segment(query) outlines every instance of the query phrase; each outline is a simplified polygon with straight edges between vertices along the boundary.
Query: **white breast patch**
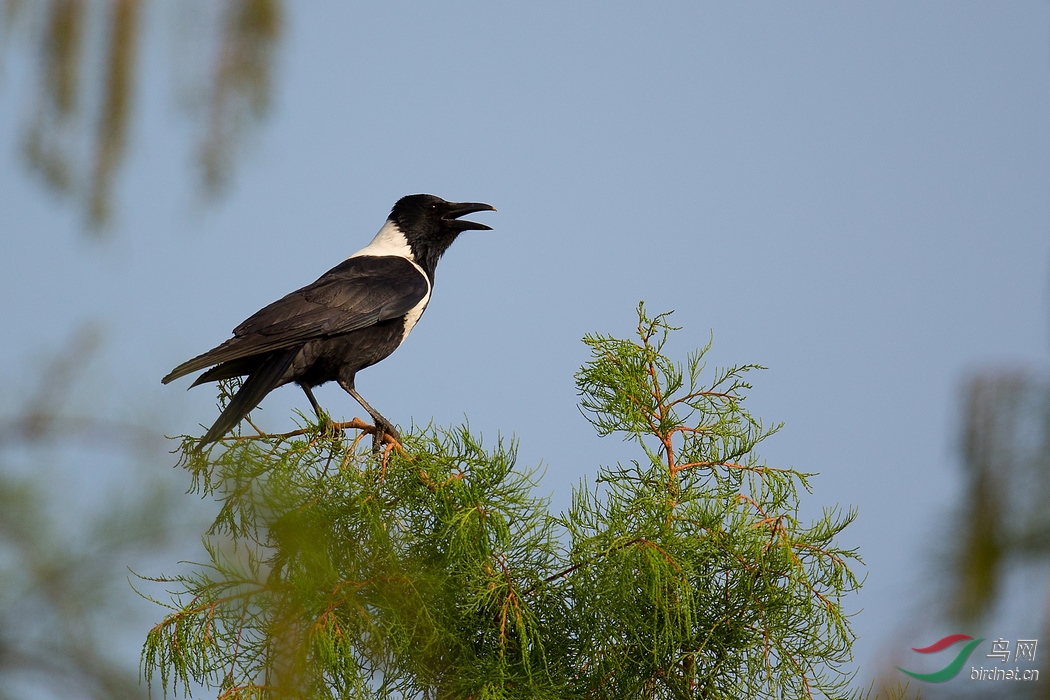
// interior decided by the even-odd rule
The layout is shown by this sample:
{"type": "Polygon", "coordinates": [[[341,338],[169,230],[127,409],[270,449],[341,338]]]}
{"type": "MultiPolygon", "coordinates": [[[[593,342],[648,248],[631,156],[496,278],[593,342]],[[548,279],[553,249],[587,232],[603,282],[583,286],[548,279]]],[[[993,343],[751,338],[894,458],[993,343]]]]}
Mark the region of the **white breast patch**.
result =
{"type": "Polygon", "coordinates": [[[430,296],[429,281],[428,279],[428,291],[421,301],[405,315],[404,328],[404,332],[401,341],[403,343],[423,313],[429,301],[430,296]]]}
{"type": "Polygon", "coordinates": [[[414,256],[405,236],[394,222],[387,220],[369,245],[350,256],[351,258],[362,256],[394,256],[401,257],[409,261],[420,273],[427,282],[427,292],[418,304],[408,311],[404,318],[404,330],[401,342],[403,343],[423,313],[430,299],[432,288],[429,278],[415,260],[414,256]]]}

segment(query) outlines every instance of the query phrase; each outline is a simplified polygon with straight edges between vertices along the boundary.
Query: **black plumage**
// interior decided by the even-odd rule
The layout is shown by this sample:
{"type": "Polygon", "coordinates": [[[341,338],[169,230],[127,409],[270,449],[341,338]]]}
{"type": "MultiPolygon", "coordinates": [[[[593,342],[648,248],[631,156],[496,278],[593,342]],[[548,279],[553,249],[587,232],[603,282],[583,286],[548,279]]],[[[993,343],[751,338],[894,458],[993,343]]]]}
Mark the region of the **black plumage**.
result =
{"type": "Polygon", "coordinates": [[[374,446],[378,449],[384,433],[399,440],[397,430],[359,395],[354,386],[355,373],[389,356],[404,340],[430,301],[438,259],[464,229],[489,230],[488,226],[458,218],[467,214],[495,208],[483,203],[451,203],[433,195],[404,196],[394,206],[386,222],[370,244],[311,283],[256,312],[233,330],[234,338],[178,366],[162,379],[163,384],[190,373],[210,367],[192,385],[240,376],[245,377],[242,386],[200,442],[200,447],[220,439],[254,408],[273,388],[294,382],[301,386],[319,417],[323,414],[310,388],[335,380],[369,412],[376,426],[374,446]]]}

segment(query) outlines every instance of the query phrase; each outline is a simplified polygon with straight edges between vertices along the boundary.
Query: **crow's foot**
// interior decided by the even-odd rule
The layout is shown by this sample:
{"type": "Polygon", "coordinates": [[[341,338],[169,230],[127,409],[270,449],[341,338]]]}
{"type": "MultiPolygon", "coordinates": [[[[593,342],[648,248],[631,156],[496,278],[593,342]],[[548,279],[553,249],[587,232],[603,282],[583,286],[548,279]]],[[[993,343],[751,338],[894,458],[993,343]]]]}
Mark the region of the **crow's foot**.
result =
{"type": "Polygon", "coordinates": [[[372,416],[375,425],[373,435],[373,453],[378,454],[381,450],[383,444],[397,445],[400,448],[401,439],[399,434],[395,427],[388,421],[381,416],[377,414],[372,416]]]}

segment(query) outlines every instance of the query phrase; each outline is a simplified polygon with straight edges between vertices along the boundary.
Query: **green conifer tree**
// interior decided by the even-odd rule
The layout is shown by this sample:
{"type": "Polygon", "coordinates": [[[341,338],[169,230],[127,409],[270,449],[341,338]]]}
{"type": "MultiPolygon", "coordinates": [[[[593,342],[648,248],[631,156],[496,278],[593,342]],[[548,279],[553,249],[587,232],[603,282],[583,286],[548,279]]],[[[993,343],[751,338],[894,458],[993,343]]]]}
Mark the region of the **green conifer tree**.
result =
{"type": "Polygon", "coordinates": [[[221,509],[205,540],[210,560],[188,575],[158,578],[171,592],[170,612],[149,634],[142,654],[145,678],[166,693],[209,687],[221,698],[733,698],[844,697],[848,692],[852,634],[842,597],[860,586],[849,566],[858,558],[834,541],[855,515],[832,508],[808,526],[798,521],[798,488],[809,489],[808,473],[764,465],[754,451],[757,444],[780,427],[767,428],[743,407],[751,365],[717,370],[704,382],[704,348],[677,364],[662,354],[672,328],[665,313],[651,318],[639,304],[637,338],[585,337],[592,356],[576,376],[582,410],[601,435],[620,434],[637,450],[632,460],[600,469],[594,483],[575,488],[568,512],[554,515],[536,491],[535,473],[515,467],[515,443],[499,440],[488,448],[466,427],[405,431],[403,447],[377,457],[341,433],[346,424],[310,425],[284,435],[235,434],[205,453],[194,452],[195,438],[185,437],[181,456],[198,492],[217,499],[221,509]]]}

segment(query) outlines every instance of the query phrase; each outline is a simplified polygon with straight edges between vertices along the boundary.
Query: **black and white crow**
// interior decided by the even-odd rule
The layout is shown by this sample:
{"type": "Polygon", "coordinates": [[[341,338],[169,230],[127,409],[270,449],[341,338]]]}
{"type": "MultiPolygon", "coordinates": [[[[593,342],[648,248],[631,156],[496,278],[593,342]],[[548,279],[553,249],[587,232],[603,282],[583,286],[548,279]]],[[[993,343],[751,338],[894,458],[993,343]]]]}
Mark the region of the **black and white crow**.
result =
{"type": "Polygon", "coordinates": [[[233,330],[234,337],[211,350],[176,367],[161,382],[165,384],[187,374],[210,367],[192,385],[239,376],[247,378],[199,444],[199,448],[220,439],[277,387],[294,382],[301,386],[320,418],[322,411],[310,388],[335,380],[371,415],[375,425],[374,446],[377,451],[385,433],[398,441],[397,429],[357,393],[354,383],[356,372],[386,358],[404,341],[424,311],[431,297],[437,261],[462,231],[469,230],[492,230],[486,225],[458,218],[465,215],[495,208],[485,203],[452,203],[432,195],[420,194],[401,197],[371,243],[311,283],[258,311],[233,330]]]}

